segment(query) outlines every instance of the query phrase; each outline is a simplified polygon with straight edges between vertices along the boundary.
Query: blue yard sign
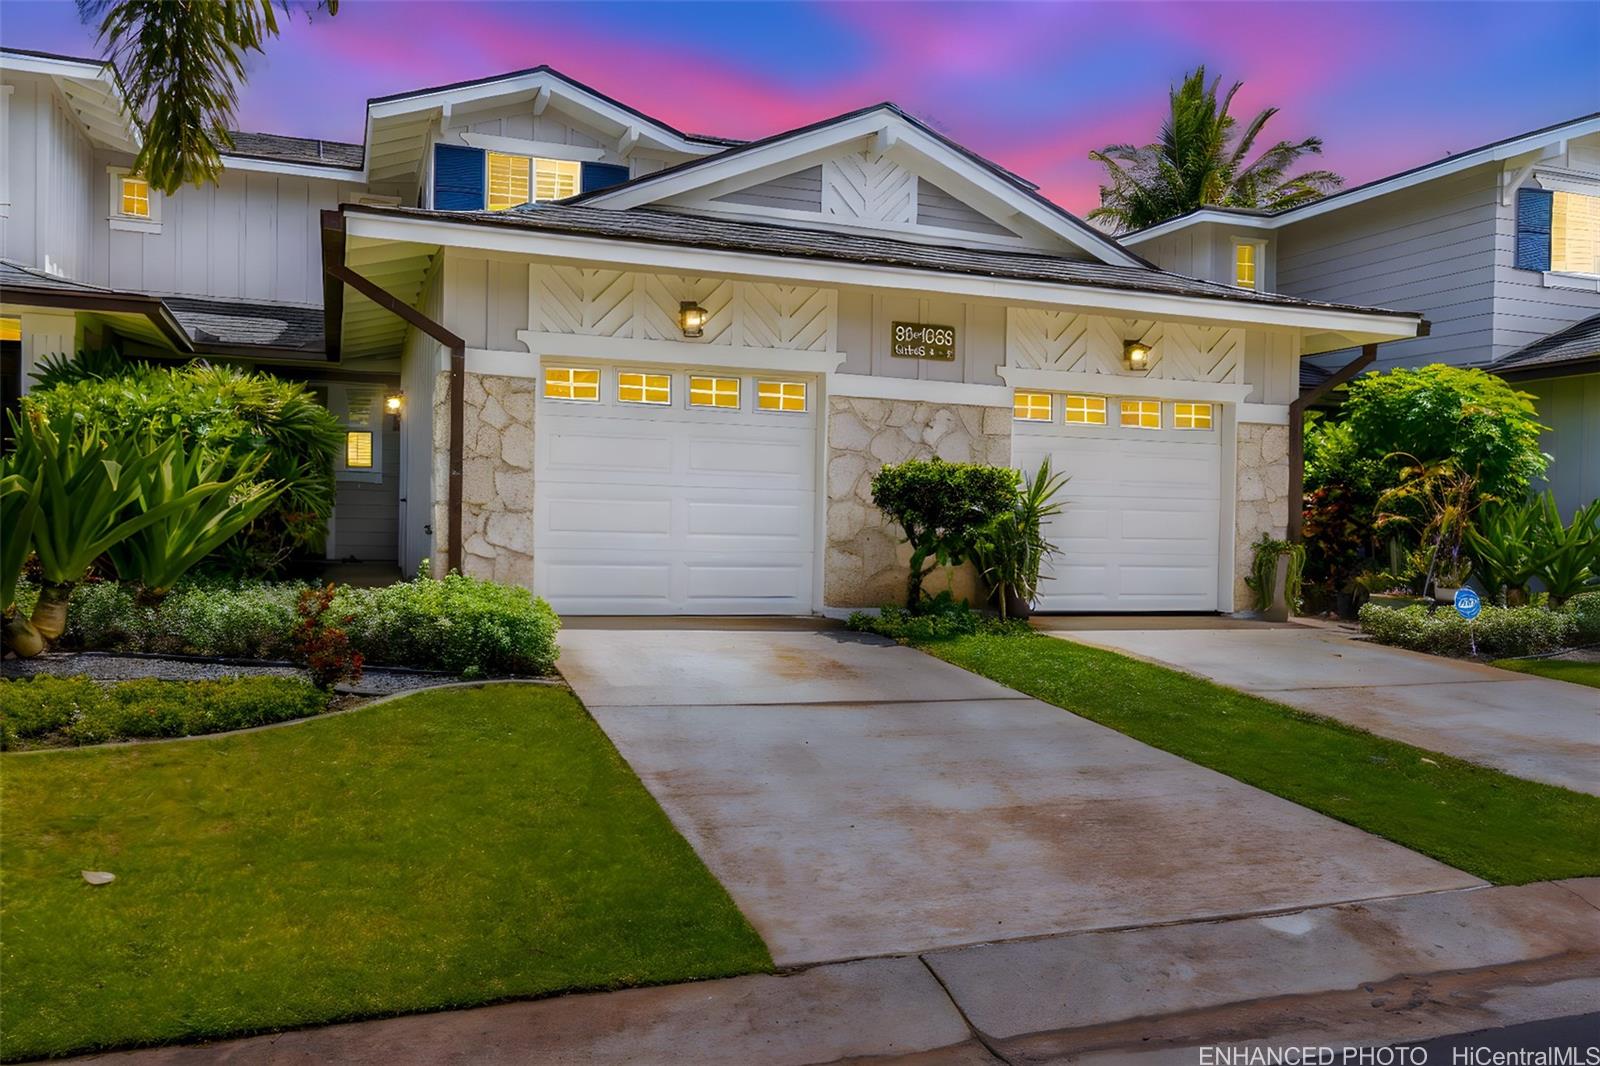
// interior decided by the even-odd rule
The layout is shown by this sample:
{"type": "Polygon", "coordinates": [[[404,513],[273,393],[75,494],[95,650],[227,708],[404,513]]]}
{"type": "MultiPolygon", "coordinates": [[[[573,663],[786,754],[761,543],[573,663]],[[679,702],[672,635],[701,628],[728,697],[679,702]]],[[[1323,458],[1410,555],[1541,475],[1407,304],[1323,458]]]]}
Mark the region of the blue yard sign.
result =
{"type": "Polygon", "coordinates": [[[1456,591],[1454,598],[1454,606],[1457,611],[1464,619],[1471,621],[1479,615],[1482,606],[1480,597],[1475,591],[1469,588],[1461,588],[1456,591]]]}

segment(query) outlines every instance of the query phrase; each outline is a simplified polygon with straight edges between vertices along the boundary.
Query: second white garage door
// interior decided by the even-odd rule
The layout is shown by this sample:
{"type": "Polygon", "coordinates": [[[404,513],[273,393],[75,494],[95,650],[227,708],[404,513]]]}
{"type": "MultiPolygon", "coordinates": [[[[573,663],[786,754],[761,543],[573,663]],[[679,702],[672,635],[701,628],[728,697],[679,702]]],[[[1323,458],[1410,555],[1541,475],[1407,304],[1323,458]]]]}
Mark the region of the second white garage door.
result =
{"type": "Polygon", "coordinates": [[[535,588],[557,611],[570,614],[807,613],[812,605],[817,449],[814,383],[805,377],[650,369],[648,394],[627,386],[641,381],[628,367],[573,364],[578,370],[598,372],[598,396],[592,400],[552,398],[547,383],[569,367],[546,367],[535,422],[535,588]],[[776,383],[785,383],[780,410],[763,409],[758,398],[764,382],[770,400],[776,383]],[[698,386],[695,399],[710,404],[710,378],[719,382],[721,406],[691,406],[690,385],[698,386]],[[650,402],[626,402],[622,397],[648,397],[650,402]],[[728,382],[738,381],[731,401],[728,382]],[[660,387],[667,378],[665,402],[660,387]]]}
{"type": "MultiPolygon", "coordinates": [[[[1062,425],[1059,410],[1052,423],[1017,423],[1013,447],[1016,466],[1031,473],[1047,454],[1055,469],[1071,477],[1061,494],[1067,509],[1046,529],[1047,536],[1063,550],[1041,582],[1038,610],[1083,612],[1214,611],[1218,609],[1220,458],[1219,431],[1062,425]]],[[[1171,425],[1170,405],[1164,405],[1167,424],[1171,425]]]]}

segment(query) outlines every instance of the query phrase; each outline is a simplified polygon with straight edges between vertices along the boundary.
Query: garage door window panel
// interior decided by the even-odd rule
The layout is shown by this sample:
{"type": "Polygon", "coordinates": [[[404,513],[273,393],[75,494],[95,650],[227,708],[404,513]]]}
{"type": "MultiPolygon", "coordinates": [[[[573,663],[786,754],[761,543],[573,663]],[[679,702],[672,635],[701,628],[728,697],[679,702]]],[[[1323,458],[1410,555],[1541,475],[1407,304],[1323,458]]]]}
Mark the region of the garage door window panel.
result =
{"type": "Polygon", "coordinates": [[[1050,393],[1017,391],[1014,395],[1014,419],[1018,421],[1035,422],[1048,422],[1053,420],[1053,397],[1050,393]]]}
{"type": "Polygon", "coordinates": [[[1107,403],[1105,397],[1070,394],[1064,397],[1064,410],[1065,420],[1068,424],[1104,426],[1107,421],[1107,403]]]}
{"type": "Polygon", "coordinates": [[[582,402],[598,402],[600,398],[600,371],[595,368],[549,367],[544,371],[544,397],[551,399],[582,402]]]}
{"type": "Polygon", "coordinates": [[[1213,426],[1212,404],[1206,403],[1178,402],[1174,404],[1174,428],[1180,430],[1195,430],[1210,431],[1213,426]]]}
{"type": "Polygon", "coordinates": [[[738,409],[740,405],[740,379],[705,376],[691,376],[689,382],[689,403],[691,407],[738,409]]]}
{"type": "Polygon", "coordinates": [[[757,407],[764,411],[791,413],[804,413],[807,409],[807,385],[803,382],[767,380],[757,382],[757,407]]]}
{"type": "Polygon", "coordinates": [[[626,404],[643,404],[657,406],[669,406],[671,402],[671,375],[659,374],[624,371],[617,375],[617,400],[626,404]]]}
{"type": "Polygon", "coordinates": [[[1120,401],[1120,425],[1126,428],[1158,430],[1162,428],[1161,402],[1154,400],[1125,400],[1120,401]]]}

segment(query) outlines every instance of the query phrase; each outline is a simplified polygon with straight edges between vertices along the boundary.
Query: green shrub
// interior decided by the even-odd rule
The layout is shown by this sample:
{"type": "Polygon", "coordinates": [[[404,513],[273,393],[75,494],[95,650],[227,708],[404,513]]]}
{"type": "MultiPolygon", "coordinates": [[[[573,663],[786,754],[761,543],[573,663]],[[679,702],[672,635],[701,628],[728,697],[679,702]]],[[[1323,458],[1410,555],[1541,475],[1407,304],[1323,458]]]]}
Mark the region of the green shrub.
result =
{"type": "Polygon", "coordinates": [[[906,607],[916,609],[922,597],[922,581],[938,566],[957,566],[970,559],[981,530],[997,515],[1016,506],[1019,475],[1011,468],[972,463],[950,463],[936,458],[885,465],[871,478],[872,501],[886,516],[899,525],[912,550],[908,579],[906,607]]]}
{"type": "Polygon", "coordinates": [[[875,633],[901,642],[916,643],[942,640],[981,633],[1000,635],[1024,634],[1031,631],[1026,622],[1014,619],[1006,620],[990,617],[962,602],[955,601],[945,592],[925,602],[921,610],[914,612],[900,606],[885,604],[876,615],[863,611],[853,612],[846,621],[847,628],[855,631],[875,633]]]}
{"type": "Polygon", "coordinates": [[[1570,615],[1534,607],[1500,608],[1486,605],[1475,620],[1469,623],[1452,609],[1429,610],[1421,605],[1396,609],[1369,603],[1361,608],[1359,617],[1362,633],[1381,643],[1438,655],[1467,656],[1475,653],[1486,658],[1514,657],[1546,653],[1566,647],[1575,628],[1570,615]]]}
{"type": "Polygon", "coordinates": [[[328,697],[298,678],[247,676],[202,681],[132,680],[103,686],[83,677],[40,677],[4,681],[0,717],[0,747],[13,748],[18,741],[58,738],[72,744],[94,744],[112,740],[174,737],[222,732],[312,716],[326,710],[328,697]]]}
{"type": "Polygon", "coordinates": [[[198,584],[182,587],[167,597],[153,614],[145,645],[135,650],[163,653],[280,660],[291,658],[297,599],[305,585],[298,583],[243,583],[236,585],[198,584]]]}
{"type": "Polygon", "coordinates": [[[1567,601],[1563,608],[1572,623],[1571,640],[1576,645],[1600,644],[1600,590],[1577,594],[1567,601]]]}
{"type": "Polygon", "coordinates": [[[524,588],[452,574],[438,580],[427,577],[379,588],[341,587],[333,607],[338,614],[352,618],[345,626],[354,644],[369,664],[393,664],[463,673],[537,675],[552,672],[558,653],[555,638],[561,622],[549,605],[524,588]]]}

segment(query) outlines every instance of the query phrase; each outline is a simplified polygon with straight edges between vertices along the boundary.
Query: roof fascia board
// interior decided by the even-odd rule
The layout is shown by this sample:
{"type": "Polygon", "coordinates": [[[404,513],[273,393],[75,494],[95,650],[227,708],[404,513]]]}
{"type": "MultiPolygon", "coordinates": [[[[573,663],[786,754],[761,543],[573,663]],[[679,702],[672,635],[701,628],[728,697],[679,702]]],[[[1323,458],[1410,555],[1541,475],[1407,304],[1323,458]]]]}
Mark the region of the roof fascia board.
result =
{"type": "Polygon", "coordinates": [[[366,184],[367,178],[365,169],[292,163],[223,153],[222,157],[224,169],[285,175],[333,181],[366,184]]]}
{"type": "Polygon", "coordinates": [[[1272,230],[1349,206],[1488,163],[1509,161],[1550,144],[1600,132],[1600,116],[1593,116],[1563,126],[1440,160],[1435,163],[1324,198],[1307,205],[1269,216],[1241,215],[1205,209],[1167,221],[1120,238],[1125,243],[1136,245],[1202,222],[1218,222],[1272,230]]]}
{"type": "Polygon", "coordinates": [[[1032,197],[1002,181],[985,168],[885,108],[876,108],[833,123],[827,124],[754,148],[730,153],[726,159],[714,158],[653,180],[631,183],[589,199],[591,205],[626,209],[680,197],[687,193],[722,188],[731,179],[745,177],[751,173],[775,176],[779,168],[815,164],[799,162],[870,136],[889,148],[904,166],[904,153],[912,152],[987,195],[986,212],[1006,218],[1018,214],[1046,228],[1051,234],[1089,254],[1121,266],[1145,266],[1141,260],[1120,248],[1110,236],[1098,242],[1032,197]]]}
{"type": "Polygon", "coordinates": [[[114,87],[115,83],[104,64],[85,60],[78,60],[22,54],[9,51],[0,51],[0,71],[12,71],[91,81],[100,81],[114,87]]]}
{"type": "Polygon", "coordinates": [[[1248,303],[1242,301],[1120,290],[1104,287],[998,278],[870,264],[850,263],[511,229],[497,225],[467,224],[354,211],[345,214],[350,235],[521,255],[532,255],[642,269],[738,276],[756,280],[786,279],[832,285],[898,289],[1064,307],[1094,313],[1114,312],[1129,317],[1151,317],[1333,333],[1393,340],[1417,336],[1420,320],[1416,316],[1248,303]]]}

